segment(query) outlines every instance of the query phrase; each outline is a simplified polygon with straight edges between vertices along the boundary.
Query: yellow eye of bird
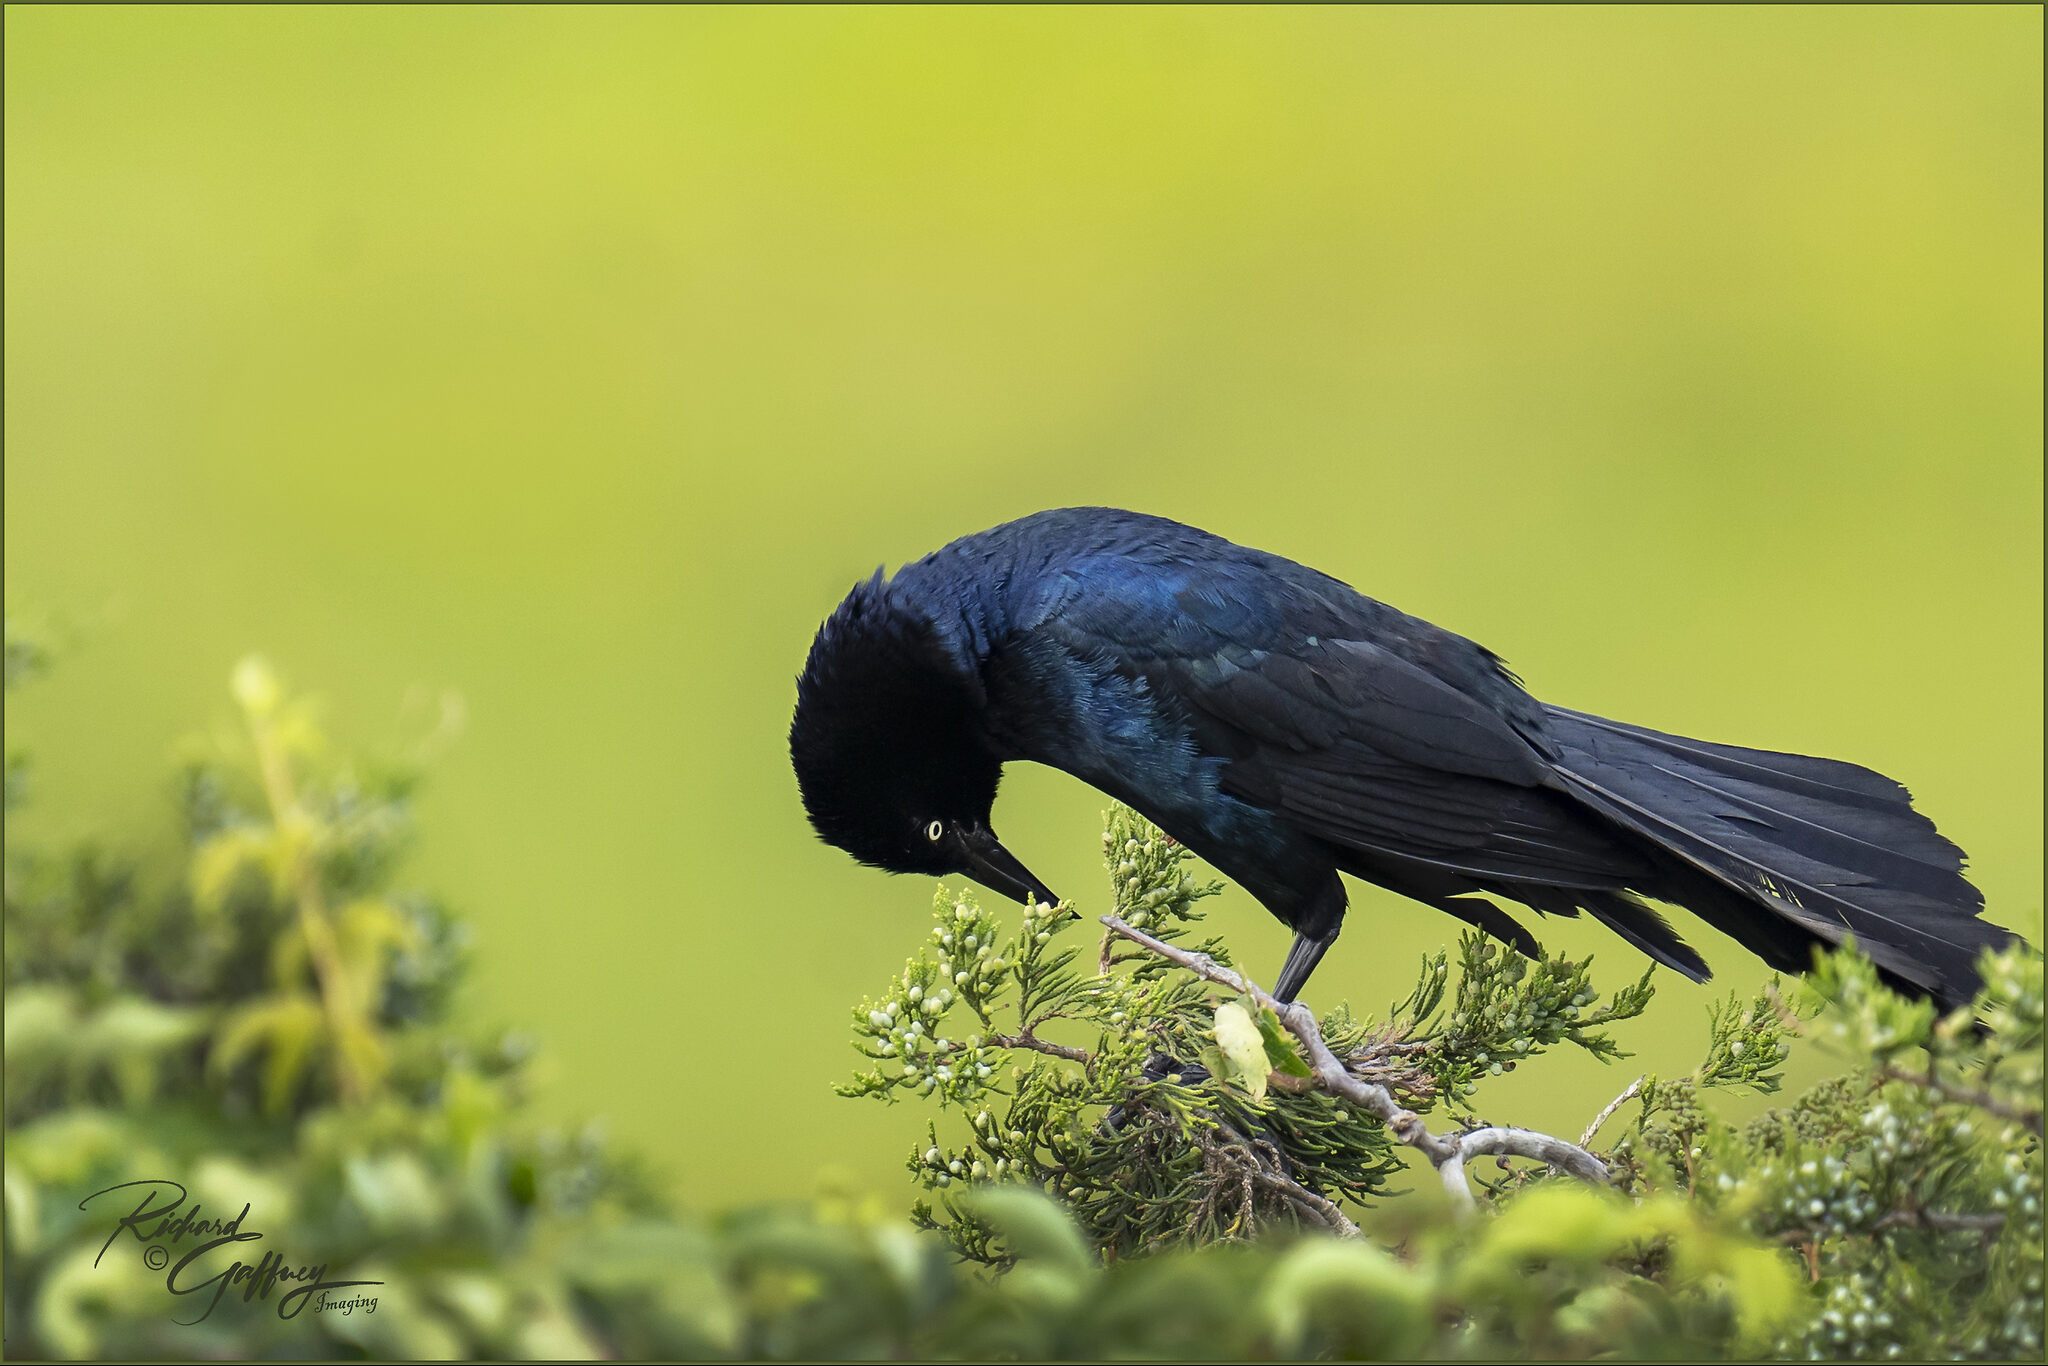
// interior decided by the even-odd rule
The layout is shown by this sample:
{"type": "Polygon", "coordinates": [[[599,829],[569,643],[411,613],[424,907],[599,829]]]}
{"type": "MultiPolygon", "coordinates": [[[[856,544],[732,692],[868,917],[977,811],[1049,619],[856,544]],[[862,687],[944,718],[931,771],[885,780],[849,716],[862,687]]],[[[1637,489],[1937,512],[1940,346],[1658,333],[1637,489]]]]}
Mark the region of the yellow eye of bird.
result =
{"type": "Polygon", "coordinates": [[[934,819],[926,828],[925,833],[928,840],[935,843],[942,838],[944,831],[943,823],[934,819]]]}

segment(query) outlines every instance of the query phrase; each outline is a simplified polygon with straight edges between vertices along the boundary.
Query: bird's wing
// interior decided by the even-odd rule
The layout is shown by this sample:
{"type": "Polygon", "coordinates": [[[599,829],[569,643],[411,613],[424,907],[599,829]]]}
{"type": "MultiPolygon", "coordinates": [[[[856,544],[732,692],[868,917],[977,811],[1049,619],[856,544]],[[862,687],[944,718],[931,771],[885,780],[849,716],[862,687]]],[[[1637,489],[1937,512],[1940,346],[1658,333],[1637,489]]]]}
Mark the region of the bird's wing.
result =
{"type": "Polygon", "coordinates": [[[1559,887],[1615,887],[1642,869],[1639,858],[1604,833],[1555,783],[1541,748],[1540,708],[1481,647],[1358,595],[1343,585],[1282,560],[1270,564],[1078,567],[1052,595],[1037,621],[1078,653],[1136,679],[1185,719],[1202,751],[1221,760],[1222,789],[1241,800],[1284,813],[1295,825],[1355,854],[1409,860],[1476,879],[1531,881],[1559,887]]]}
{"type": "Polygon", "coordinates": [[[1225,758],[1221,785],[1234,796],[1286,813],[1293,822],[1338,845],[1358,851],[1414,860],[1475,878],[1502,878],[1558,886],[1609,887],[1640,866],[1611,840],[1597,834],[1571,801],[1548,785],[1543,758],[1496,710],[1371,641],[1318,639],[1285,652],[1228,647],[1207,658],[1160,661],[1148,674],[1153,687],[1186,705],[1200,745],[1225,758]]]}

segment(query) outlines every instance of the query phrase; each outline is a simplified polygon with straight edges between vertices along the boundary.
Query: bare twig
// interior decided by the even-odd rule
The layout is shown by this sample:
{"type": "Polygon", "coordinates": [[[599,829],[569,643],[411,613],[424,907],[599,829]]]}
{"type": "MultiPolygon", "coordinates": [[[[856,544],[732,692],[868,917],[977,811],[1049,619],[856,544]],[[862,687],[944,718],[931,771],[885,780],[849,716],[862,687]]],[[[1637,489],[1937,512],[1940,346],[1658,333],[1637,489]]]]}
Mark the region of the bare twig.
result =
{"type": "Polygon", "coordinates": [[[1044,1040],[1028,1029],[1016,1035],[995,1034],[988,1036],[988,1043],[999,1048],[1028,1050],[1086,1065],[1093,1056],[1085,1050],[1044,1040]]]}
{"type": "Polygon", "coordinates": [[[1531,1130],[1493,1126],[1444,1135],[1432,1134],[1422,1117],[1399,1104],[1387,1088],[1356,1075],[1327,1047],[1313,1012],[1299,1003],[1282,1003],[1237,971],[1218,964],[1208,955],[1184,949],[1147,935],[1114,915],[1100,918],[1110,932],[1212,982],[1249,996],[1272,1011],[1298,1042],[1320,1088],[1376,1115],[1399,1141],[1422,1152],[1442,1176],[1458,1207],[1470,1210],[1476,1203],[1463,1177],[1464,1162],[1473,1155],[1492,1154],[1532,1158],[1596,1184],[1608,1180],[1605,1165],[1581,1147],[1531,1130]]]}
{"type": "Polygon", "coordinates": [[[1645,1077],[1639,1076],[1598,1113],[1579,1139],[1579,1146],[1588,1148],[1599,1131],[1615,1112],[1640,1093],[1645,1077]]]}
{"type": "Polygon", "coordinates": [[[1327,1198],[1282,1175],[1261,1168],[1254,1176],[1258,1183],[1283,1195],[1297,1206],[1310,1213],[1337,1235],[1343,1237],[1358,1237],[1361,1233],[1359,1226],[1347,1217],[1338,1206],[1327,1198]]]}
{"type": "Polygon", "coordinates": [[[1333,1201],[1301,1184],[1275,1165],[1283,1160],[1271,1144],[1262,1144],[1249,1139],[1230,1125],[1219,1120],[1216,1126],[1221,1138],[1211,1135],[1198,1135],[1198,1142],[1209,1156],[1236,1169],[1241,1178],[1279,1194],[1315,1221],[1342,1237],[1360,1237],[1360,1229],[1333,1201]]]}

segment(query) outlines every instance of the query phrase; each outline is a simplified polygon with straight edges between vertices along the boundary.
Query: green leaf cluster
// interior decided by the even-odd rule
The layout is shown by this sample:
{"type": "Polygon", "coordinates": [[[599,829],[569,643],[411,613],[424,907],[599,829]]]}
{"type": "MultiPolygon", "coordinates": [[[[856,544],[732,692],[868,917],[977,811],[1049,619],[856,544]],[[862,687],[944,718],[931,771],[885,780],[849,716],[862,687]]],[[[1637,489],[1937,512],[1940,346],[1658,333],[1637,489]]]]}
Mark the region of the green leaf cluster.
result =
{"type": "MultiPolygon", "coordinates": [[[[1071,905],[1000,915],[942,891],[927,941],[852,1019],[863,1066],[845,1093],[922,1105],[910,1219],[830,1195],[696,1217],[670,1208],[596,1130],[539,1125],[525,1110],[532,1046],[518,1031],[478,1030],[453,1009],[472,948],[461,916],[402,877],[418,777],[411,763],[367,761],[330,743],[317,710],[253,661],[234,675],[237,726],[189,750],[176,773],[184,843],[163,855],[25,844],[10,821],[5,863],[4,1313],[10,1353],[61,1358],[1101,1358],[2039,1358],[2042,1309],[2042,963],[2024,950],[1988,958],[1979,1000],[1948,1017],[1891,993],[1853,951],[1820,961],[1809,983],[1716,1007],[1707,1055],[1687,1077],[1646,1079],[1602,1131],[1616,1188],[1598,1191],[1521,1164],[1486,1164],[1481,1217],[1461,1221],[1390,1203],[1408,1148],[1322,1090],[1273,1013],[1086,923],[1071,905]],[[206,1208],[239,1208],[293,1259],[382,1284],[380,1313],[278,1318],[271,1304],[230,1302],[193,1327],[130,1243],[99,1257],[106,1222],[78,1201],[115,1181],[180,1179],[206,1208]],[[1736,1089],[1775,1093],[1799,1039],[1834,1058],[1836,1074],[1751,1122],[1726,1118],[1715,1098],[1736,1089]]],[[[1379,1018],[1330,1012],[1324,1038],[1353,1069],[1449,1130],[1491,1077],[1565,1047],[1621,1058],[1609,1028],[1650,1004],[1648,978],[1601,1000],[1584,963],[1518,960],[1473,937],[1423,963],[1415,989],[1379,1018]]],[[[1199,907],[1213,889],[1166,836],[1119,807],[1105,821],[1111,907],[1149,934],[1226,961],[1199,907]]],[[[45,676],[45,651],[9,623],[9,688],[45,676]]],[[[9,803],[24,795],[25,758],[9,753],[9,803]]]]}
{"type": "Polygon", "coordinates": [[[1983,988],[1972,1005],[1943,1016],[1931,1003],[1901,997],[1882,984],[1870,962],[1848,946],[1824,955],[1788,1000],[1775,983],[1746,1007],[1733,1002],[1716,1011],[1708,1056],[1692,1077],[1646,1085],[1636,1124],[1614,1153],[1624,1186],[1642,1196],[1674,1194],[1692,1201],[1732,1228],[1796,1254],[1810,1284],[1809,1315],[1775,1344],[1784,1356],[1817,1359],[2037,1359],[2043,1342],[2042,962],[2023,945],[1983,957],[1983,988]],[[1719,1116],[1704,1098],[1709,1088],[1739,1086],[1778,1091],[1778,1072],[1793,1034],[1804,1034],[1844,1069],[1782,1106],[1739,1126],[1719,1116]]]}
{"type": "MultiPolygon", "coordinates": [[[[1536,1164],[1504,1160],[1473,1176],[1527,1256],[1474,1299],[1403,1285],[1471,1333],[1491,1302],[1540,1301],[1506,1338],[1417,1337],[1449,1355],[1515,1340],[1544,1352],[1590,1352],[1587,1324],[1638,1347],[1679,1331],[1695,1349],[1828,1357],[1996,1357],[2037,1353],[2041,1339],[2041,958],[2023,947],[1984,960],[1985,989],[1972,1007],[1947,1016],[1889,991],[1852,946],[1819,958],[1807,984],[1788,995],[1780,981],[1712,1006],[1706,1056],[1683,1078],[1641,1077],[1607,1125],[1609,1163],[1632,1206],[1591,1203],[1536,1164]],[[1840,1074],[1747,1124],[1724,1118],[1711,1098],[1732,1091],[1776,1094],[1799,1038],[1837,1058],[1840,1074]],[[1616,1281],[1532,1290],[1588,1249],[1616,1281]],[[1691,1298],[1707,1262],[1740,1293],[1710,1314],[1691,1298]]],[[[1312,1084],[1297,1046],[1270,1012],[1119,938],[1089,956],[1065,941],[1081,927],[1070,907],[1032,909],[1014,935],[970,897],[941,893],[933,946],[912,961],[890,995],[855,1012],[862,1047],[876,1063],[846,1093],[935,1099],[968,1112],[961,1134],[930,1119],[908,1165],[926,1193],[915,1214],[969,1260],[1007,1267],[1011,1254],[977,1201],[986,1190],[1035,1189],[1064,1205],[1094,1253],[1112,1264],[1180,1248],[1346,1234],[1348,1222],[1374,1228],[1407,1148],[1312,1084]],[[963,976],[950,958],[964,941],[985,966],[963,976]],[[1035,993],[1028,961],[1050,965],[1056,986],[1035,993]],[[923,1057],[972,1059],[933,1079],[923,1057]],[[945,1024],[957,1011],[973,1017],[959,1044],[945,1024]],[[931,1022],[905,1040],[903,1018],[931,1022]],[[1057,1026],[1065,1051],[1043,1048],[1057,1026]]],[[[1485,1081],[1570,1046],[1607,1061],[1625,1057],[1610,1027],[1643,1014],[1654,996],[1650,973],[1603,1000],[1585,962],[1524,958],[1474,935],[1423,962],[1414,990],[1377,1021],[1337,1010],[1320,1021],[1333,1052],[1417,1113],[1464,1113],[1485,1081]]],[[[1168,942],[1210,951],[1183,849],[1121,807],[1106,816],[1111,896],[1121,915],[1168,942]]],[[[1407,1230],[1410,1252],[1444,1235],[1426,1220],[1378,1220],[1407,1230]]],[[[1344,1251],[1347,1269],[1369,1280],[1369,1253],[1344,1251]]]]}
{"type": "MultiPolygon", "coordinates": [[[[22,841],[10,821],[5,864],[5,1320],[10,1354],[65,1358],[606,1356],[635,1341],[672,1350],[736,1351],[736,1309],[698,1310],[687,1279],[655,1256],[708,1237],[667,1217],[635,1164],[609,1153],[594,1130],[552,1130],[523,1115],[531,1046],[516,1032],[468,1028],[450,1010],[470,947],[460,918],[395,878],[411,836],[415,775],[406,764],[366,762],[330,747],[316,709],[252,660],[235,672],[236,727],[188,747],[175,775],[183,842],[163,857],[100,847],[52,849],[22,841]],[[252,1206],[248,1224],[297,1265],[327,1263],[330,1277],[383,1281],[381,1313],[277,1315],[275,1298],[246,1304],[235,1293],[200,1323],[128,1239],[100,1254],[110,1228],[106,1200],[82,1210],[81,1199],[122,1181],[177,1180],[209,1212],[252,1206]]],[[[8,626],[9,685],[42,675],[42,651],[8,626]]]]}
{"type": "MultiPolygon", "coordinates": [[[[981,1223],[959,1200],[960,1186],[1012,1182],[1038,1186],[1065,1201],[1095,1246],[1118,1256],[1255,1236],[1272,1228],[1343,1230],[1346,1207],[1379,1202],[1402,1165],[1395,1144],[1378,1119],[1307,1083],[1311,1069],[1272,1013],[1113,935],[1086,953],[1072,906],[1026,908],[1014,933],[972,896],[940,889],[930,939],[881,994],[853,1010],[856,1046],[873,1064],[840,1089],[847,1096],[930,1099],[972,1116],[960,1143],[948,1146],[932,1123],[908,1163],[925,1192],[915,1217],[948,1234],[967,1257],[996,1261],[981,1223]]],[[[1648,976],[1602,1003],[1583,962],[1519,959],[1472,934],[1461,942],[1455,979],[1445,954],[1426,959],[1416,988],[1380,1022],[1337,1011],[1321,1022],[1330,1047],[1417,1112],[1468,1099],[1479,1081],[1564,1044],[1606,1060],[1624,1056],[1604,1027],[1639,1014],[1652,996],[1648,976]]],[[[1126,922],[1170,944],[1228,963],[1223,945],[1206,936],[1199,902],[1217,889],[1193,877],[1186,850],[1121,804],[1105,814],[1104,850],[1112,903],[1126,922]]]]}

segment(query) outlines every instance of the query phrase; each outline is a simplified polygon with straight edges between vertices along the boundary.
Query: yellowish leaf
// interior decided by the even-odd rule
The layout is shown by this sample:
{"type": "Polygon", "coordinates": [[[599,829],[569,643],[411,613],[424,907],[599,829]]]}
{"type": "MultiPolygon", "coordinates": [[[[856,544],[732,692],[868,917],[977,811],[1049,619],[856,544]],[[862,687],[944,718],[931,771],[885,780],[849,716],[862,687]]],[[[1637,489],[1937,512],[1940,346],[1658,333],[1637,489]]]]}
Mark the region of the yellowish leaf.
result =
{"type": "Polygon", "coordinates": [[[1228,1002],[1216,1009],[1215,1035],[1218,1048],[1236,1078],[1255,1100],[1263,1100],[1268,1090],[1268,1077],[1271,1067],[1259,1025],[1244,1006],[1236,1002],[1228,1002]]]}

